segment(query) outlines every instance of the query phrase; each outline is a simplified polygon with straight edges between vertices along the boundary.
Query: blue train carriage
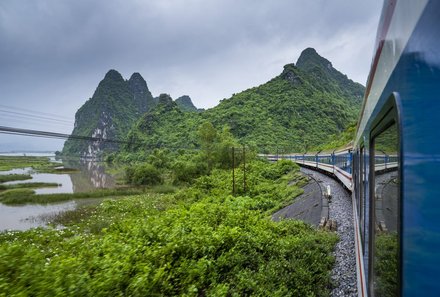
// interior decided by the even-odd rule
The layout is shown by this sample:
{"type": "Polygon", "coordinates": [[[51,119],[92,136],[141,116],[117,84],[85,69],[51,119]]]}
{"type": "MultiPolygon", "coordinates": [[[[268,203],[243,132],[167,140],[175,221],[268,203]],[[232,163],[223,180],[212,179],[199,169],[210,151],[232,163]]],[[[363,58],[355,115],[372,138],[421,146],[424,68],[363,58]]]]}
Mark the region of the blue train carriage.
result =
{"type": "Polygon", "coordinates": [[[440,1],[412,0],[385,1],[378,30],[375,51],[367,86],[363,107],[354,144],[353,170],[355,223],[357,227],[356,245],[359,268],[358,279],[359,296],[440,296],[440,120],[440,1]]]}

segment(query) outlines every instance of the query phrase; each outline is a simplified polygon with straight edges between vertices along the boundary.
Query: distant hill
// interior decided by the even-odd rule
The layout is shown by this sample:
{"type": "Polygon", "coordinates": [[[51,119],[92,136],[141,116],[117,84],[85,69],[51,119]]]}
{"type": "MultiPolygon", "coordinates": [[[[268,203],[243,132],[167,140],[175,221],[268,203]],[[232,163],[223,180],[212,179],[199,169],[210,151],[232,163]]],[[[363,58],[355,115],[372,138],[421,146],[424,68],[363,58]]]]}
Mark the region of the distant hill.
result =
{"type": "Polygon", "coordinates": [[[319,81],[322,87],[326,88],[327,91],[334,92],[342,92],[344,98],[348,98],[349,102],[357,106],[361,104],[365,90],[364,86],[358,83],[354,82],[345,75],[340,72],[333,67],[331,62],[317,54],[316,50],[312,48],[307,48],[302,52],[295,66],[311,75],[319,81]]]}
{"type": "MultiPolygon", "coordinates": [[[[281,74],[266,83],[234,95],[230,98],[222,100],[219,105],[200,114],[194,114],[190,116],[176,112],[177,108],[172,107],[172,117],[162,111],[152,110],[156,115],[143,117],[130,132],[133,140],[144,141],[145,147],[160,146],[187,145],[196,146],[196,133],[198,125],[204,121],[211,121],[218,129],[228,124],[233,135],[245,143],[253,145],[261,152],[273,152],[277,150],[301,152],[324,143],[330,135],[338,135],[354,122],[358,115],[364,90],[363,86],[350,80],[343,74],[336,70],[328,60],[322,57],[311,47],[303,51],[296,64],[285,65],[281,74]]],[[[180,100],[176,101],[177,105],[182,104],[180,100]]]]}
{"type": "Polygon", "coordinates": [[[179,148],[195,148],[197,145],[195,134],[201,119],[198,113],[183,111],[181,107],[168,94],[160,94],[157,105],[143,115],[131,129],[127,136],[128,144],[124,146],[125,150],[132,152],[140,150],[151,149],[163,147],[178,149],[179,148]]]}
{"type": "MultiPolygon", "coordinates": [[[[92,97],[76,112],[74,128],[72,134],[82,136],[118,140],[123,139],[133,125],[141,116],[145,112],[154,106],[155,102],[149,90],[145,81],[139,73],[134,73],[128,81],[124,80],[120,73],[115,70],[110,70],[99,84],[92,97]]],[[[114,151],[120,148],[117,143],[105,142],[94,142],[68,139],[65,143],[63,149],[63,154],[74,155],[79,155],[83,157],[90,157],[98,155],[103,151],[114,151]]]]}
{"type": "Polygon", "coordinates": [[[205,112],[203,116],[213,122],[216,126],[229,125],[232,133],[245,143],[253,143],[262,152],[281,150],[294,152],[305,151],[324,142],[329,135],[338,134],[357,118],[360,108],[364,90],[363,86],[350,80],[344,75],[335,69],[329,61],[319,55],[314,49],[308,48],[302,52],[296,64],[285,65],[281,74],[266,83],[234,95],[230,99],[224,100],[217,106],[205,112]]]}
{"type": "Polygon", "coordinates": [[[186,95],[185,95],[176,99],[175,101],[178,107],[183,111],[195,112],[198,111],[197,107],[195,107],[190,97],[186,95]]]}
{"type": "MultiPolygon", "coordinates": [[[[313,48],[307,48],[301,54],[296,64],[286,64],[279,75],[264,84],[241,92],[221,101],[218,106],[202,112],[195,107],[189,96],[183,96],[173,101],[169,95],[163,94],[154,99],[140,74],[136,73],[126,82],[116,70],[109,71],[99,85],[93,96],[77,111],[74,134],[132,141],[124,149],[133,152],[158,147],[178,148],[197,147],[197,128],[205,121],[210,121],[219,129],[228,125],[232,134],[242,142],[253,146],[260,152],[273,152],[277,151],[302,152],[318,147],[327,141],[330,135],[338,135],[357,119],[365,87],[354,82],[333,67],[330,61],[322,57],[313,48]]],[[[90,143],[68,140],[65,144],[63,153],[79,153],[83,156],[98,154],[103,151],[113,151],[119,148],[116,144],[90,143]]]]}
{"type": "Polygon", "coordinates": [[[134,102],[138,113],[141,114],[145,113],[157,104],[157,100],[153,97],[147,86],[146,82],[143,78],[139,73],[133,73],[128,81],[128,85],[133,97],[134,102]]]}

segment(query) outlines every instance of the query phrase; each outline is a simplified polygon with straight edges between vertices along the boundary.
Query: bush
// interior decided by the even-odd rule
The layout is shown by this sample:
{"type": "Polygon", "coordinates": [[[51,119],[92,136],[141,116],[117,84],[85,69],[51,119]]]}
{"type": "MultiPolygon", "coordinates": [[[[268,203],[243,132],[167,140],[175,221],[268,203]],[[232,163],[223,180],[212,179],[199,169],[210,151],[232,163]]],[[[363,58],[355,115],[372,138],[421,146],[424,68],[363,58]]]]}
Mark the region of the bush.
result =
{"type": "Polygon", "coordinates": [[[257,211],[251,211],[227,201],[223,204],[202,202],[158,210],[163,205],[161,196],[138,196],[127,200],[108,201],[99,207],[87,226],[91,232],[76,234],[70,230],[48,230],[36,229],[22,233],[10,233],[0,234],[0,294],[7,296],[19,295],[48,296],[256,296],[325,296],[330,283],[329,271],[334,261],[331,255],[336,239],[334,234],[316,231],[302,223],[292,221],[272,222],[257,211]],[[114,221],[100,219],[111,216],[114,221]],[[95,234],[95,229],[104,231],[95,234]]]}
{"type": "Polygon", "coordinates": [[[163,180],[159,171],[159,170],[150,164],[143,164],[126,168],[126,177],[127,183],[138,185],[153,185],[162,184],[163,180]]]}
{"type": "Polygon", "coordinates": [[[174,163],[173,168],[174,184],[185,183],[189,183],[203,174],[206,173],[207,169],[206,164],[198,162],[185,161],[179,160],[174,163]]]}
{"type": "MultiPolygon", "coordinates": [[[[266,215],[268,210],[278,206],[287,198],[292,199],[295,195],[289,192],[299,190],[294,186],[288,186],[287,179],[270,180],[262,177],[263,172],[279,173],[288,170],[292,166],[285,162],[271,164],[261,161],[253,161],[247,165],[247,185],[246,196],[231,196],[231,172],[227,170],[213,169],[210,175],[198,177],[192,186],[170,195],[148,193],[123,199],[105,201],[95,208],[91,216],[73,226],[60,230],[35,229],[24,232],[0,232],[0,296],[30,295],[35,296],[265,296],[328,296],[331,285],[330,272],[334,262],[332,252],[337,239],[335,234],[316,230],[302,223],[290,220],[272,222],[266,215]]],[[[159,171],[150,163],[127,168],[126,173],[132,182],[157,180],[159,171]]],[[[167,192],[173,190],[168,185],[151,187],[153,191],[167,192]]],[[[191,173],[189,161],[179,160],[187,174],[191,173]]],[[[237,177],[242,176],[242,168],[237,168],[237,177]]],[[[203,161],[193,163],[203,166],[203,161]]]]}
{"type": "Polygon", "coordinates": [[[266,167],[262,173],[262,176],[267,179],[274,180],[275,180],[286,174],[291,171],[298,166],[291,161],[289,160],[280,160],[266,167]]]}
{"type": "Polygon", "coordinates": [[[110,153],[106,155],[105,154],[104,160],[105,162],[110,164],[114,162],[116,157],[116,154],[114,153],[110,153]]]}

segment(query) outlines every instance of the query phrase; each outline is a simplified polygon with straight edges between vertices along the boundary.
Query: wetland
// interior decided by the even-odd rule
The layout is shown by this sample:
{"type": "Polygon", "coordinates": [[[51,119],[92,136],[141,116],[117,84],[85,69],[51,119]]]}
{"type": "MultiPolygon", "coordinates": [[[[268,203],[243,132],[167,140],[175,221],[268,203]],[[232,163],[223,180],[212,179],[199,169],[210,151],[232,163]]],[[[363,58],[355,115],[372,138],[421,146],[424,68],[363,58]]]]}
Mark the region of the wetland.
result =
{"type": "Polygon", "coordinates": [[[43,227],[56,220],[58,215],[62,216],[66,212],[73,212],[98,205],[105,199],[114,199],[118,197],[141,193],[143,189],[136,189],[123,185],[122,175],[116,168],[110,168],[102,162],[97,161],[74,159],[56,159],[54,154],[43,154],[33,155],[15,154],[0,156],[0,231],[11,230],[25,230],[36,227],[43,227]]]}

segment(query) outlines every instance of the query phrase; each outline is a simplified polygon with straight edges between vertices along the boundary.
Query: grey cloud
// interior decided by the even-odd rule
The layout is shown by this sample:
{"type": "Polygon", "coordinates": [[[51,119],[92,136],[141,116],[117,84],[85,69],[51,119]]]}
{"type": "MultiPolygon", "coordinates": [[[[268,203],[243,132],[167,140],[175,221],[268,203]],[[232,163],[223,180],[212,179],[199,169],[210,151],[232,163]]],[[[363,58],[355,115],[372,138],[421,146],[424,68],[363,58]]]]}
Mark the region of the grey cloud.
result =
{"type": "Polygon", "coordinates": [[[334,60],[341,71],[365,84],[371,54],[368,42],[371,38],[371,49],[381,6],[373,1],[319,0],[264,0],[260,1],[244,0],[221,0],[215,1],[197,0],[115,1],[57,0],[21,1],[1,0],[0,5],[0,102],[14,106],[27,105],[37,110],[52,108],[55,101],[63,105],[55,111],[72,117],[78,107],[93,94],[94,88],[109,68],[118,69],[127,79],[135,70],[143,75],[153,93],[168,92],[174,97],[189,93],[198,107],[213,106],[221,99],[241,90],[263,83],[279,73],[284,64],[294,62],[303,48],[313,46],[329,60],[334,60]],[[364,61],[358,66],[351,58],[364,61]],[[352,44],[360,44],[363,48],[358,48],[352,44]]]}

